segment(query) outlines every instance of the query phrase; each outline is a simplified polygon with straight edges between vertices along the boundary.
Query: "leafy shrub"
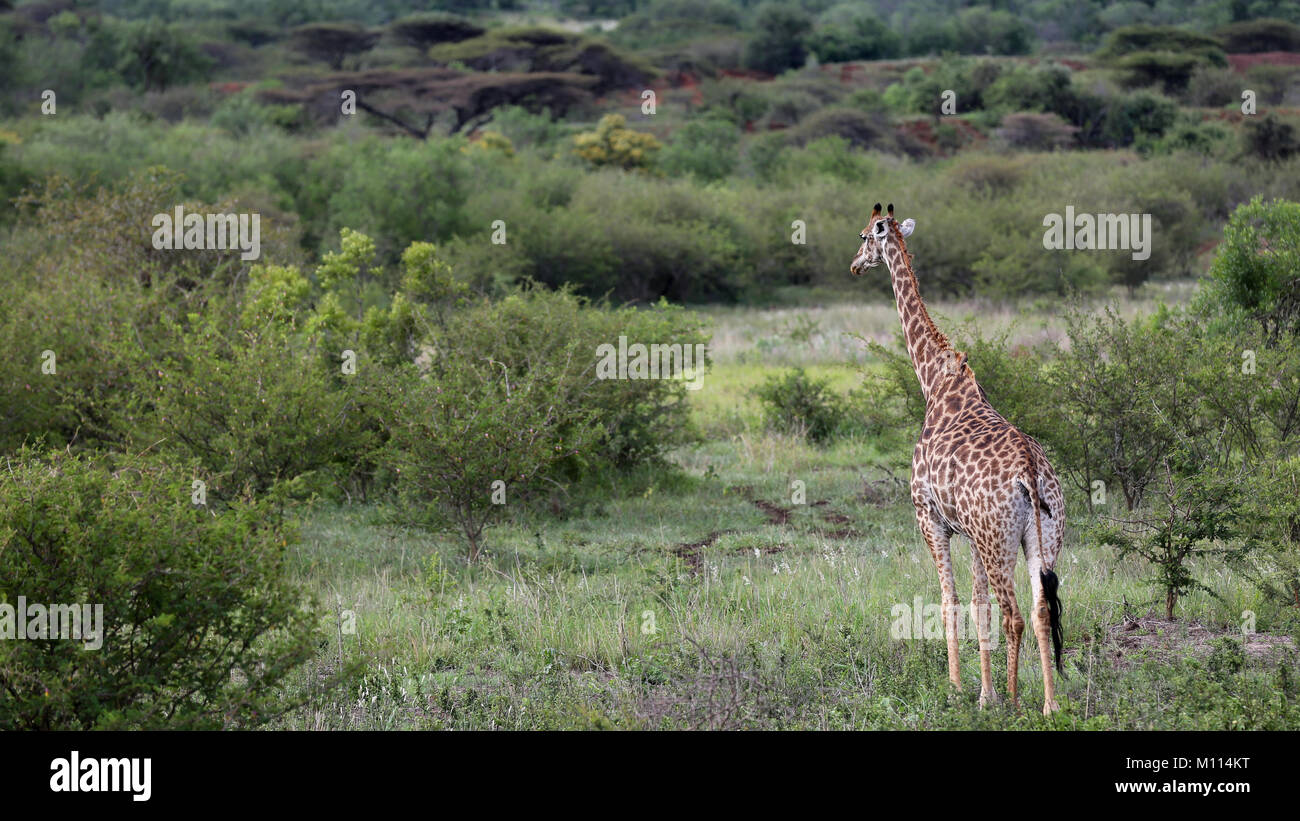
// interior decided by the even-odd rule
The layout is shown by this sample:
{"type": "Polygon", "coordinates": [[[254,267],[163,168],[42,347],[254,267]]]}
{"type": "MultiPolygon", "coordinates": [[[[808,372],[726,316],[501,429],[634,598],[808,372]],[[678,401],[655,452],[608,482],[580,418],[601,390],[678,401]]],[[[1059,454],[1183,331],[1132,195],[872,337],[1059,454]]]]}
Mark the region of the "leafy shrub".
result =
{"type": "Polygon", "coordinates": [[[1095,56],[1104,60],[1112,60],[1140,52],[1160,52],[1196,55],[1212,65],[1226,66],[1227,62],[1219,42],[1212,37],[1172,26],[1158,26],[1141,24],[1118,28],[1108,34],[1105,41],[1095,56]]]}
{"type": "Polygon", "coordinates": [[[1149,565],[1153,574],[1148,581],[1165,595],[1165,619],[1173,620],[1178,599],[1197,589],[1217,598],[1216,593],[1194,574],[1194,560],[1204,556],[1224,557],[1235,564],[1243,561],[1250,549],[1240,542],[1242,471],[1215,470],[1210,465],[1190,466],[1185,454],[1176,454],[1161,461],[1159,477],[1153,484],[1156,498],[1154,506],[1135,517],[1106,519],[1095,530],[1094,539],[1117,548],[1120,557],[1137,556],[1149,565]],[[1170,462],[1183,462],[1177,470],[1170,462]]]}
{"type": "Polygon", "coordinates": [[[1074,143],[1077,128],[1065,122],[1062,118],[1054,114],[1017,113],[1005,115],[1000,127],[993,133],[1009,146],[1020,150],[1049,151],[1067,148],[1074,143]]]}
{"type": "Polygon", "coordinates": [[[70,605],[81,603],[102,606],[102,647],[84,650],[81,642],[53,640],[0,641],[0,683],[7,695],[0,703],[0,726],[32,729],[213,729],[254,726],[273,718],[284,707],[283,685],[288,674],[315,651],[312,622],[285,570],[285,546],[295,533],[267,504],[231,496],[216,511],[192,504],[192,471],[144,457],[80,457],[56,450],[44,455],[24,447],[0,474],[0,599],[12,605],[21,594],[31,603],[70,605]]]}
{"type": "Polygon", "coordinates": [[[1028,165],[1023,159],[988,155],[975,155],[961,158],[948,170],[948,176],[958,185],[982,194],[997,195],[1004,195],[1013,190],[1023,181],[1028,165]]]}
{"type": "Polygon", "coordinates": [[[1300,51],[1300,27],[1290,22],[1274,18],[1261,18],[1252,20],[1243,20],[1226,25],[1216,31],[1216,35],[1223,44],[1224,49],[1230,53],[1249,53],[1279,51],[1300,51]]]}
{"type": "Polygon", "coordinates": [[[754,24],[756,32],[745,49],[744,63],[749,68],[773,74],[777,74],[804,65],[807,54],[803,41],[812,28],[812,18],[798,6],[774,2],[765,2],[755,11],[754,24]]]}
{"type": "Polygon", "coordinates": [[[844,400],[829,388],[829,380],[809,377],[800,367],[783,375],[769,376],[762,385],[754,389],[753,393],[762,403],[767,424],[774,430],[803,434],[812,442],[824,442],[836,433],[845,420],[846,413],[844,400]]]}
{"type": "Polygon", "coordinates": [[[1185,89],[1194,73],[1207,64],[1204,59],[1194,54],[1155,52],[1136,52],[1117,59],[1114,64],[1122,73],[1124,84],[1130,87],[1158,86],[1166,93],[1176,93],[1185,89]]]}
{"type": "Polygon", "coordinates": [[[994,110],[1009,111],[1041,111],[1061,114],[1066,110],[1063,104],[1073,93],[1069,71],[1063,67],[1051,66],[1036,68],[1017,66],[1003,72],[992,81],[982,94],[983,106],[994,110]]]}
{"type": "Polygon", "coordinates": [[[691,175],[703,181],[714,181],[728,177],[733,173],[738,163],[739,130],[732,123],[715,118],[690,121],[675,135],[673,140],[661,155],[661,166],[668,173],[674,175],[691,175]]]}
{"type": "Polygon", "coordinates": [[[1284,161],[1300,153],[1300,143],[1293,125],[1278,118],[1271,113],[1257,120],[1251,120],[1245,124],[1243,132],[1243,141],[1246,153],[1265,161],[1274,162],[1284,161]]]}
{"type": "Polygon", "coordinates": [[[574,408],[566,388],[573,376],[566,370],[576,364],[572,357],[538,361],[524,374],[512,374],[504,363],[458,359],[454,367],[438,367],[426,379],[411,367],[387,373],[382,377],[382,420],[391,431],[391,459],[400,476],[399,492],[414,521],[426,524],[444,522],[456,528],[467,542],[469,562],[478,560],[484,528],[492,515],[500,510],[507,493],[518,493],[563,461],[581,452],[593,434],[589,410],[574,408]]]}
{"type": "Polygon", "coordinates": [[[1300,330],[1300,203],[1283,200],[1264,202],[1262,197],[1258,196],[1234,210],[1224,230],[1224,238],[1210,269],[1211,286],[1203,296],[1203,304],[1215,311],[1241,311],[1255,320],[1269,338],[1276,340],[1280,335],[1300,330]]]}
{"type": "Polygon", "coordinates": [[[881,24],[881,20],[867,8],[851,3],[841,3],[828,9],[817,18],[816,27],[807,38],[808,47],[822,63],[888,59],[901,55],[902,39],[888,27],[881,24]]]}
{"type": "Polygon", "coordinates": [[[574,138],[574,153],[582,159],[595,166],[612,166],[628,170],[642,170],[653,167],[662,145],[653,135],[628,128],[624,116],[617,114],[609,114],[602,117],[595,131],[581,133],[574,138]]]}
{"type": "Polygon", "coordinates": [[[1189,79],[1186,90],[1186,98],[1192,105],[1212,107],[1220,107],[1239,102],[1241,98],[1242,82],[1241,77],[1230,69],[1201,65],[1193,72],[1189,79]]]}
{"type": "MultiPolygon", "coordinates": [[[[314,182],[324,190],[328,236],[336,236],[344,226],[376,238],[382,262],[393,263],[404,248],[414,241],[440,241],[468,229],[461,212],[475,176],[468,158],[458,150],[465,144],[461,140],[391,141],[370,138],[334,147],[319,166],[323,174],[314,182]]],[[[488,231],[489,225],[474,226],[488,231]]]]}
{"type": "Polygon", "coordinates": [[[1082,492],[1091,492],[1092,480],[1118,483],[1129,511],[1138,508],[1149,488],[1164,474],[1164,461],[1181,445],[1187,448],[1189,442],[1206,442],[1207,431],[1216,430],[1214,416],[1203,412],[1203,393],[1192,386],[1222,379],[1223,370],[1237,360],[1226,340],[1206,340],[1193,317],[1164,310],[1142,321],[1125,322],[1110,308],[1104,313],[1089,317],[1077,312],[1069,313],[1067,330],[1070,346],[1061,352],[1052,374],[1058,397],[1068,409],[1070,435],[1055,442],[1065,456],[1066,469],[1082,492]],[[1194,357],[1186,355],[1192,348],[1199,353],[1194,357]]]}
{"type": "MultiPolygon", "coordinates": [[[[630,343],[700,345],[708,343],[699,318],[689,312],[661,303],[649,309],[614,309],[592,304],[567,290],[552,291],[529,286],[497,301],[481,303],[452,313],[430,341],[440,351],[436,361],[452,366],[461,360],[492,361],[509,371],[511,379],[522,384],[537,379],[562,381],[553,389],[562,392],[568,404],[561,407],[565,414],[593,413],[599,428],[583,448],[579,462],[568,465],[576,479],[585,471],[599,472],[607,467],[626,467],[656,459],[668,449],[694,440],[694,433],[689,423],[686,381],[675,379],[602,379],[597,371],[600,345],[618,346],[621,335],[630,343]]],[[[707,358],[691,364],[707,368],[707,358]]],[[[560,416],[561,430],[570,417],[560,416]]]]}
{"type": "Polygon", "coordinates": [[[1138,91],[1130,94],[1119,96],[1108,102],[1102,129],[1103,137],[1113,145],[1122,146],[1132,144],[1139,134],[1159,137],[1178,120],[1178,107],[1172,100],[1149,91],[1138,91]]]}
{"type": "Polygon", "coordinates": [[[251,328],[234,328],[211,318],[199,319],[175,330],[173,341],[154,359],[159,373],[152,399],[153,420],[166,450],[201,465],[203,477],[214,489],[233,494],[245,489],[260,494],[297,479],[297,485],[318,489],[342,484],[366,448],[361,411],[354,399],[328,376],[317,357],[342,361],[342,350],[319,350],[282,332],[273,321],[251,328]]]}

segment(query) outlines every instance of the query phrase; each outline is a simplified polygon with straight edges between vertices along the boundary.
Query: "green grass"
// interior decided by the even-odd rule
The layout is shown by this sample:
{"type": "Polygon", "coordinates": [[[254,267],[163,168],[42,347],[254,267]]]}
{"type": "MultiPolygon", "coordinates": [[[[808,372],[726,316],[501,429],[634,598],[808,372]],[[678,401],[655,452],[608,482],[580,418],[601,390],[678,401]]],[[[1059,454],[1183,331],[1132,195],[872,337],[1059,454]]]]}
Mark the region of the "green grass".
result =
{"type": "MultiPolygon", "coordinates": [[[[1056,728],[1300,728],[1295,679],[1295,615],[1263,600],[1245,580],[1221,566],[1196,568],[1218,597],[1195,592],[1181,600],[1175,624],[1141,617],[1136,629],[1124,630],[1125,617],[1160,609],[1143,567],[1078,538],[1088,514],[1074,498],[1061,563],[1068,679],[1057,680],[1063,712],[1045,720],[1035,642],[1027,630],[1020,666],[1021,708],[978,709],[978,654],[974,638],[962,640],[963,692],[949,690],[943,640],[891,638],[896,606],[939,603],[938,583],[904,488],[877,465],[905,462],[908,454],[870,441],[840,440],[823,449],[762,430],[745,390],[788,362],[730,355],[725,349],[693,400],[712,435],[701,446],[674,453],[669,467],[620,476],[617,487],[576,488],[511,508],[489,534],[489,552],[475,568],[466,566],[458,538],[388,526],[380,510],[362,507],[318,509],[310,515],[293,559],[297,577],[332,609],[355,612],[355,633],[332,632],[299,682],[311,698],[279,724],[296,728],[1056,728]],[[1239,626],[1244,611],[1254,611],[1260,635],[1244,638],[1239,626]],[[334,690],[314,684],[339,671],[349,671],[334,690]],[[804,482],[806,503],[794,505],[792,483],[804,482]]],[[[969,543],[954,539],[960,596],[970,598],[969,543]]],[[[999,635],[993,675],[1005,697],[1005,652],[999,635]]],[[[811,358],[803,363],[849,379],[853,371],[811,358]]],[[[1022,609],[1029,598],[1023,562],[1016,577],[1022,609]]]]}

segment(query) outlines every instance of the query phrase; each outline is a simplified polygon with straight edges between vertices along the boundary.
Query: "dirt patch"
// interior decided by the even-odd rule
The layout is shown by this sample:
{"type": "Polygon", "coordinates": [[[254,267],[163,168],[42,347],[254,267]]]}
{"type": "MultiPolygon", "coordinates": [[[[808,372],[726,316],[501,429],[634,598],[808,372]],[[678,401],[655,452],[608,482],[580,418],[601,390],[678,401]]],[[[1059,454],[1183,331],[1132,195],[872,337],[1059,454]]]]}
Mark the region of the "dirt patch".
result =
{"type": "Polygon", "coordinates": [[[769,523],[776,525],[785,525],[789,523],[791,513],[790,509],[784,508],[766,500],[756,499],[751,502],[768,516],[769,523]]]}
{"type": "Polygon", "coordinates": [[[1253,53],[1231,54],[1227,55],[1228,62],[1233,71],[1241,73],[1257,65],[1276,65],[1291,66],[1300,65],[1300,53],[1284,52],[1263,52],[1261,53],[1253,53]]]}
{"type": "Polygon", "coordinates": [[[700,572],[703,562],[700,554],[702,550],[714,544],[725,531],[715,531],[703,540],[695,543],[680,543],[672,549],[673,553],[684,560],[690,567],[693,574],[700,572]]]}
{"type": "Polygon", "coordinates": [[[1193,620],[1170,620],[1152,615],[1140,616],[1126,616],[1120,623],[1107,627],[1107,644],[1106,653],[1117,667],[1127,666],[1129,657],[1142,652],[1149,656],[1164,657],[1187,654],[1188,650],[1199,656],[1210,655],[1216,641],[1223,638],[1232,638],[1241,642],[1243,651],[1249,660],[1260,663],[1276,660],[1286,653],[1296,649],[1295,641],[1289,636],[1260,633],[1244,634],[1238,629],[1208,626],[1193,620]]]}

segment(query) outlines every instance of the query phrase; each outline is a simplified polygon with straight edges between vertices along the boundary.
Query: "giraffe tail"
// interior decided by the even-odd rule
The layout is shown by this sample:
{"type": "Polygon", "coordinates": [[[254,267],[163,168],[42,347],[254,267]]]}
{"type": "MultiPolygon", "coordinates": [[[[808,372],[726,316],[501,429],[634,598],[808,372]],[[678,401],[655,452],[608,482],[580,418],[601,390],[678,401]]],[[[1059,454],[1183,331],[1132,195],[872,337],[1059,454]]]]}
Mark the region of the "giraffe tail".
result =
{"type": "Polygon", "coordinates": [[[1060,675],[1065,676],[1061,660],[1061,653],[1063,642],[1061,619],[1062,608],[1058,593],[1059,580],[1053,570],[1047,570],[1040,573],[1045,600],[1049,609],[1049,617],[1054,653],[1055,666],[1060,675]]]}
{"type": "Polygon", "coordinates": [[[1039,494],[1037,464],[1032,452],[1026,448],[1027,464],[1026,476],[1020,479],[1028,495],[1034,512],[1040,563],[1040,576],[1045,602],[1048,606],[1055,665],[1058,672],[1065,676],[1061,660],[1061,653],[1063,642],[1063,633],[1061,623],[1062,608],[1058,593],[1059,580],[1052,568],[1047,568],[1043,561],[1042,525],[1041,518],[1043,513],[1051,515],[1050,510],[1039,494]]]}

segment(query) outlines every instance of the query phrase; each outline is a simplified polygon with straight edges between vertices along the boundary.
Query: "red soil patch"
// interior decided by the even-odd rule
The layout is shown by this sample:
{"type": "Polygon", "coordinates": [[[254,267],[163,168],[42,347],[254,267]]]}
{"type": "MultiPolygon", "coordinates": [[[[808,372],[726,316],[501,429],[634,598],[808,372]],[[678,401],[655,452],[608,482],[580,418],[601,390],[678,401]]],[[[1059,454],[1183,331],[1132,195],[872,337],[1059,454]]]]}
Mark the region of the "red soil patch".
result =
{"type": "Polygon", "coordinates": [[[693,543],[682,543],[673,548],[673,553],[683,559],[690,567],[693,573],[698,573],[702,566],[702,559],[700,555],[700,551],[712,545],[723,534],[722,530],[712,533],[702,541],[693,543]]]}
{"type": "Polygon", "coordinates": [[[1286,52],[1264,52],[1249,54],[1231,54],[1227,55],[1230,66],[1234,71],[1241,73],[1254,66],[1265,65],[1300,66],[1300,53],[1286,52]]]}
{"type": "Polygon", "coordinates": [[[789,522],[791,511],[764,500],[754,500],[753,504],[765,513],[768,517],[770,523],[777,525],[784,525],[789,522]]]}
{"type": "Polygon", "coordinates": [[[724,77],[731,78],[752,80],[761,82],[770,81],[775,78],[771,75],[760,71],[744,69],[720,69],[719,74],[724,77]]]}

